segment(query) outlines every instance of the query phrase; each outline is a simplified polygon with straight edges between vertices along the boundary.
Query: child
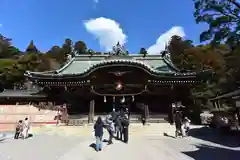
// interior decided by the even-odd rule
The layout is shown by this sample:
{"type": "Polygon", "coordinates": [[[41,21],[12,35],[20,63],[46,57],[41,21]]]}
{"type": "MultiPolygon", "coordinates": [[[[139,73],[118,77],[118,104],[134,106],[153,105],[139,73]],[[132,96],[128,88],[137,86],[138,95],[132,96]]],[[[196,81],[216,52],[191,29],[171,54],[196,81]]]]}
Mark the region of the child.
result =
{"type": "Polygon", "coordinates": [[[22,122],[24,121],[20,120],[19,120],[16,126],[16,131],[15,132],[14,139],[18,139],[20,135],[20,134],[22,131],[23,127],[23,123],[22,122]]]}
{"type": "Polygon", "coordinates": [[[191,121],[186,117],[184,117],[183,124],[185,131],[186,136],[189,131],[190,127],[190,125],[191,121]]]}

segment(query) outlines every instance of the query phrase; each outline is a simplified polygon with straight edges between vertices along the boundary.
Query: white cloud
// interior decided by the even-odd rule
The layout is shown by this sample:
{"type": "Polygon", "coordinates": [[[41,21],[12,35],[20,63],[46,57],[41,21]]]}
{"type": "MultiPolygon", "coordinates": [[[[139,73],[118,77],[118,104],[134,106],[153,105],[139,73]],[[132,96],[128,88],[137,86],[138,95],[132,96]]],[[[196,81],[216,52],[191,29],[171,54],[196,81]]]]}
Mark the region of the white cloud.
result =
{"type": "Polygon", "coordinates": [[[89,20],[84,22],[84,24],[88,32],[94,35],[99,41],[100,45],[106,49],[106,51],[111,51],[112,47],[117,44],[118,41],[122,45],[126,43],[127,39],[127,37],[123,32],[122,28],[120,28],[120,25],[115,21],[114,20],[102,17],[100,17],[98,18],[89,20]]]}
{"type": "Polygon", "coordinates": [[[155,44],[149,47],[147,50],[149,54],[158,54],[165,49],[166,46],[171,39],[172,36],[176,35],[181,37],[185,37],[185,33],[183,27],[177,26],[175,26],[173,27],[169,30],[161,35],[160,36],[157,40],[155,44]]]}
{"type": "Polygon", "coordinates": [[[93,8],[96,9],[99,2],[99,0],[93,0],[94,3],[93,8]]]}
{"type": "Polygon", "coordinates": [[[4,26],[2,25],[4,24],[0,24],[0,27],[4,26]]]}
{"type": "Polygon", "coordinates": [[[95,4],[99,3],[99,0],[93,0],[95,4]]]}

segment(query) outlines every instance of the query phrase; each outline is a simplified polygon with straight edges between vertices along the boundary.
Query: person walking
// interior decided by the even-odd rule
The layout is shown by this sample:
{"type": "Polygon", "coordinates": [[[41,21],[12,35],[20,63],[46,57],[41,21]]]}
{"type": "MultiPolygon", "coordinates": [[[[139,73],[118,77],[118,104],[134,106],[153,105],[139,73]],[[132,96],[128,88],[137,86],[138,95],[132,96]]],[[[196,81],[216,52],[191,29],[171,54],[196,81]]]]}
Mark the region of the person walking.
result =
{"type": "Polygon", "coordinates": [[[110,114],[112,118],[113,122],[115,122],[117,115],[117,111],[116,113],[115,108],[113,108],[112,112],[110,114]]]}
{"type": "Polygon", "coordinates": [[[122,122],[123,130],[122,132],[123,136],[123,141],[126,143],[128,143],[129,131],[129,121],[127,113],[123,118],[122,122]]]}
{"type": "Polygon", "coordinates": [[[22,131],[23,125],[23,121],[21,120],[19,120],[16,126],[15,135],[14,134],[14,139],[18,139],[20,135],[20,134],[22,131]]]}
{"type": "Polygon", "coordinates": [[[95,148],[97,152],[102,150],[102,144],[103,130],[104,124],[101,117],[98,117],[96,123],[94,125],[94,129],[96,140],[96,148],[95,148]]]}
{"type": "Polygon", "coordinates": [[[191,121],[192,120],[188,119],[189,118],[185,116],[183,120],[183,129],[181,130],[184,130],[184,136],[188,136],[188,133],[190,129],[190,125],[191,121]]]}
{"type": "Polygon", "coordinates": [[[57,108],[56,116],[55,116],[54,120],[56,120],[56,125],[57,127],[60,122],[62,117],[62,115],[61,108],[59,108],[61,107],[57,108]]]}
{"type": "Polygon", "coordinates": [[[116,133],[117,135],[116,136],[118,140],[121,140],[122,138],[122,129],[123,131],[122,122],[121,124],[122,119],[121,119],[120,115],[117,115],[115,122],[116,129],[116,133]]]}
{"type": "Polygon", "coordinates": [[[109,134],[109,139],[108,144],[112,144],[113,143],[112,138],[113,140],[115,129],[114,131],[115,127],[111,116],[108,116],[106,119],[107,126],[107,130],[109,134]]]}
{"type": "Polygon", "coordinates": [[[176,111],[175,114],[175,119],[174,117],[176,130],[175,133],[175,134],[176,139],[179,135],[180,133],[182,136],[182,116],[180,112],[178,111],[176,111]]]}
{"type": "Polygon", "coordinates": [[[29,138],[28,137],[28,133],[29,129],[30,125],[29,127],[29,121],[27,117],[26,116],[23,126],[23,139],[29,138]]]}

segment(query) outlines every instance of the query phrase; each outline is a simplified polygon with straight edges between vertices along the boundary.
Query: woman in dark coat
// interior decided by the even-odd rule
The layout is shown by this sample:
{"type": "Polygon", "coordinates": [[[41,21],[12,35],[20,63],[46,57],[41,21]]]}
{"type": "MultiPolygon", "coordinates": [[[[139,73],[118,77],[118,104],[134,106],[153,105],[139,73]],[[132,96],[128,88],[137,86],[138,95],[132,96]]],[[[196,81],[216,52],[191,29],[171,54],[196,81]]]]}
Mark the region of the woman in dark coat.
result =
{"type": "Polygon", "coordinates": [[[102,142],[103,132],[104,124],[101,117],[98,117],[98,118],[95,124],[94,123],[94,128],[96,140],[96,151],[101,151],[102,149],[102,142]]]}

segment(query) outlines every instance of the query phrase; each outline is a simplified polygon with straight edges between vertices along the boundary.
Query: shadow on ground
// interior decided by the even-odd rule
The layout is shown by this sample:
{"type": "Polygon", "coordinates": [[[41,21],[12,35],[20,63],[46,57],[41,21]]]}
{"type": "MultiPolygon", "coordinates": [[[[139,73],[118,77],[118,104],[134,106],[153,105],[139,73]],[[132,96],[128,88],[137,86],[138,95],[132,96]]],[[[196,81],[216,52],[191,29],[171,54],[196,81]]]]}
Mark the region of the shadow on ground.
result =
{"type": "Polygon", "coordinates": [[[191,157],[196,160],[229,160],[239,160],[240,152],[240,150],[236,150],[223,148],[210,146],[206,145],[194,145],[199,149],[195,151],[193,151],[181,152],[184,154],[190,157],[191,157]]]}
{"type": "Polygon", "coordinates": [[[240,133],[223,133],[216,129],[214,129],[207,127],[204,127],[200,128],[194,128],[190,130],[189,135],[189,136],[206,141],[212,142],[216,144],[222,145],[222,146],[235,148],[236,147],[240,147],[240,133]]]}
{"type": "Polygon", "coordinates": [[[163,134],[165,137],[174,138],[176,138],[174,136],[170,135],[169,134],[164,132],[163,134]]]}
{"type": "Polygon", "coordinates": [[[95,150],[96,150],[96,145],[97,144],[93,143],[88,146],[92,148],[95,150]]]}

